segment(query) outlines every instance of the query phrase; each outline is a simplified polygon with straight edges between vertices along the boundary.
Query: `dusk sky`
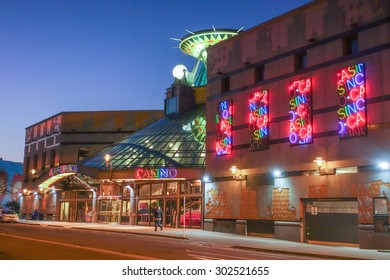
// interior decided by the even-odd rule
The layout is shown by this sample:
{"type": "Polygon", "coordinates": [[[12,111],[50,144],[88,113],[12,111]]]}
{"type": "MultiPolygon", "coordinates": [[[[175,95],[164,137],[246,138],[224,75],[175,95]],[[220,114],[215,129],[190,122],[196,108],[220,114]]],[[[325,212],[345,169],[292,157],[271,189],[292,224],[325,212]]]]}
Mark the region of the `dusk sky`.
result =
{"type": "Polygon", "coordinates": [[[168,38],[181,38],[188,34],[185,30],[195,31],[216,28],[248,29],[309,2],[308,0],[205,0],[189,1],[137,0],[117,1],[29,0],[0,0],[0,130],[0,158],[11,161],[23,162],[25,128],[60,112],[78,111],[132,110],[163,109],[164,92],[173,83],[172,70],[176,64],[185,64],[190,71],[195,63],[195,59],[185,55],[177,48],[179,43],[168,38]]]}

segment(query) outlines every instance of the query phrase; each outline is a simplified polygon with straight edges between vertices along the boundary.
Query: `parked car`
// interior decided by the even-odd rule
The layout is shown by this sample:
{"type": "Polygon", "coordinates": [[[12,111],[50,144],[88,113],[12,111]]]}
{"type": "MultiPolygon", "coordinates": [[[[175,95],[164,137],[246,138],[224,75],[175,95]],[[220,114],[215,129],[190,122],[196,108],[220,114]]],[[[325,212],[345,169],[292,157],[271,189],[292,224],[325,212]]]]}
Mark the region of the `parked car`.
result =
{"type": "Polygon", "coordinates": [[[1,209],[0,212],[0,222],[15,222],[15,223],[19,221],[19,216],[13,210],[1,209]]]}

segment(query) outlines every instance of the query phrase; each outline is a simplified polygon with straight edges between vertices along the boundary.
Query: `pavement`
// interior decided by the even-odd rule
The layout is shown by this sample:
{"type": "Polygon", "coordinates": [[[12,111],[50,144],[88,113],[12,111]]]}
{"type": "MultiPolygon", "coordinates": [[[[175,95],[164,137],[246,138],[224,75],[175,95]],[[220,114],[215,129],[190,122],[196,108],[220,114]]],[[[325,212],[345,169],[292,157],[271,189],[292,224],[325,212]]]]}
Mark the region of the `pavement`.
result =
{"type": "Polygon", "coordinates": [[[327,259],[354,260],[390,260],[390,250],[375,250],[361,249],[357,247],[342,245],[311,244],[305,243],[288,241],[271,238],[238,235],[234,234],[207,231],[199,229],[165,228],[162,230],[154,231],[154,227],[146,226],[135,226],[112,223],[76,223],[72,222],[19,220],[20,222],[31,226],[56,227],[71,229],[101,231],[154,236],[169,238],[186,239],[201,241],[207,238],[207,241],[219,246],[251,251],[259,251],[286,254],[290,254],[315,257],[319,257],[327,259]]]}

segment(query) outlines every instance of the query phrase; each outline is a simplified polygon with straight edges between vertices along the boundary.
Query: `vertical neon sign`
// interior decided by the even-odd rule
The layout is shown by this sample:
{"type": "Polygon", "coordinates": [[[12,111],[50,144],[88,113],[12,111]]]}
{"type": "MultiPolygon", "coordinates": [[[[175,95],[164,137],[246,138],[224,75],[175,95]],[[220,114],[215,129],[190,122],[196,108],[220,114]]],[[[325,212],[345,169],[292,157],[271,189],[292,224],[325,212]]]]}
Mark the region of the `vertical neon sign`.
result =
{"type": "Polygon", "coordinates": [[[269,94],[268,90],[264,90],[260,92],[256,92],[252,94],[249,100],[249,112],[250,110],[249,119],[250,141],[250,150],[255,151],[267,149],[269,148],[269,109],[268,98],[269,94]]]}
{"type": "Polygon", "coordinates": [[[291,145],[296,145],[312,143],[313,138],[312,137],[313,130],[312,125],[312,90],[311,79],[309,78],[295,81],[290,84],[289,91],[290,119],[289,134],[289,138],[291,145]]]}
{"type": "Polygon", "coordinates": [[[226,100],[218,103],[218,107],[216,117],[217,128],[216,143],[216,152],[217,156],[222,155],[227,155],[231,154],[232,150],[232,115],[233,109],[232,104],[232,100],[226,100]]]}
{"type": "Polygon", "coordinates": [[[338,111],[339,123],[339,137],[343,139],[358,136],[367,135],[366,101],[365,70],[365,65],[362,63],[343,68],[337,74],[337,79],[338,101],[339,107],[338,111]]]}

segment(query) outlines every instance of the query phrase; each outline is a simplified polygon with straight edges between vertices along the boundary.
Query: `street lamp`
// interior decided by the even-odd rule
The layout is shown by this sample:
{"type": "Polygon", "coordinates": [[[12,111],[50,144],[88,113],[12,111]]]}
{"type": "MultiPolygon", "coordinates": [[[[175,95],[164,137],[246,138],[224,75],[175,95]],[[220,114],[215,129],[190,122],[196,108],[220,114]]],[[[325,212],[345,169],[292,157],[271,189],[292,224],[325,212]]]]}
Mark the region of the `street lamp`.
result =
{"type": "Polygon", "coordinates": [[[26,206],[25,208],[26,208],[25,216],[26,222],[27,224],[28,216],[28,203],[27,201],[28,191],[27,189],[23,189],[24,198],[24,202],[26,206]]]}
{"type": "Polygon", "coordinates": [[[105,154],[104,158],[106,163],[106,167],[108,167],[110,164],[110,182],[112,178],[112,158],[110,154],[105,154]]]}
{"type": "Polygon", "coordinates": [[[32,175],[32,181],[34,182],[36,180],[37,174],[37,170],[35,169],[33,169],[30,171],[32,175]]]}

